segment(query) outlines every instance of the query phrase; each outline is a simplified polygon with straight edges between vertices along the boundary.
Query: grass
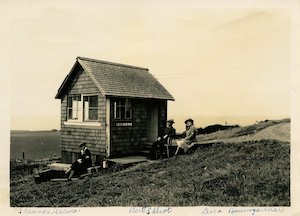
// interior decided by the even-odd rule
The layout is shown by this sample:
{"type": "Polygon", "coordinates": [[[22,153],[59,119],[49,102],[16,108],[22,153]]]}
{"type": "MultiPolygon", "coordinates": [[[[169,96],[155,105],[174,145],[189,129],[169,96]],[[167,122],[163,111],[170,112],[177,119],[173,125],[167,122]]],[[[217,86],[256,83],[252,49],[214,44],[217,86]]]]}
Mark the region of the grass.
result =
{"type": "Polygon", "coordinates": [[[290,206],[290,144],[271,140],[263,140],[236,144],[216,145],[196,150],[192,153],[149,163],[145,163],[117,172],[111,172],[94,177],[72,182],[47,182],[36,185],[31,175],[25,175],[16,179],[11,177],[11,206],[27,207],[48,206],[54,207],[77,206],[198,206],[206,205],[211,206],[290,206]]]}

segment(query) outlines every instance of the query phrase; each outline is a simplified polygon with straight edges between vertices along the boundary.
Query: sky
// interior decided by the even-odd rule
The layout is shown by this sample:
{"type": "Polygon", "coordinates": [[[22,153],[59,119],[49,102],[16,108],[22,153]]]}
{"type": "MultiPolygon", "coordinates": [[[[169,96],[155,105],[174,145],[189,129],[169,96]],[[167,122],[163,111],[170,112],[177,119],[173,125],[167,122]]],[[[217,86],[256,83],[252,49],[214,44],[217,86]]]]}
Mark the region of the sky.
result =
{"type": "Polygon", "coordinates": [[[77,56],[87,57],[149,68],[149,72],[157,78],[174,97],[176,101],[168,103],[168,118],[175,118],[175,126],[181,130],[185,119],[190,117],[194,119],[197,126],[202,127],[216,123],[239,124],[243,125],[266,119],[277,119],[290,117],[291,111],[290,83],[291,79],[291,9],[280,1],[272,1],[273,4],[254,4],[246,0],[244,5],[222,1],[176,1],[116,1],[28,1],[1,1],[3,5],[14,10],[1,10],[1,34],[0,39],[3,50],[2,57],[6,62],[7,75],[9,90],[11,130],[46,130],[60,127],[60,101],[53,98],[62,82],[71,69],[77,56]]]}

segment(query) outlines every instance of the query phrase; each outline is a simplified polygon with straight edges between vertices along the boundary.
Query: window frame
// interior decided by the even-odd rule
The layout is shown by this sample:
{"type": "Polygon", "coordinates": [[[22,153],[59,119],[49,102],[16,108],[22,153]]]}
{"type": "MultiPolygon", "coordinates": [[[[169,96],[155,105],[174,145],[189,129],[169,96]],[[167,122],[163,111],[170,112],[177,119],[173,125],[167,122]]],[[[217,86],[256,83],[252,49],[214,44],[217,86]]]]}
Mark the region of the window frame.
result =
{"type": "MultiPolygon", "coordinates": [[[[92,94],[68,94],[67,97],[66,116],[66,122],[69,123],[95,123],[99,122],[99,112],[98,114],[99,106],[99,95],[94,93],[92,94]],[[85,108],[84,99],[87,97],[93,97],[91,96],[96,96],[97,98],[97,106],[93,106],[93,108],[97,110],[97,118],[95,119],[86,119],[85,121],[85,108]],[[80,100],[77,101],[77,111],[76,109],[77,114],[77,118],[69,118],[70,114],[69,113],[71,109],[72,111],[72,116],[74,111],[73,103],[73,99],[72,100],[72,106],[70,109],[69,103],[70,105],[69,98],[73,98],[77,96],[80,100]]],[[[89,108],[87,116],[88,115],[89,115],[89,108]]]]}
{"type": "Polygon", "coordinates": [[[132,103],[130,99],[128,98],[119,98],[114,101],[114,120],[120,120],[118,121],[125,120],[132,120],[132,103]],[[129,110],[129,117],[127,117],[127,113],[129,110]],[[122,112],[124,113],[124,117],[122,119],[122,112]],[[125,110],[122,110],[123,109],[125,110]]]}
{"type": "Polygon", "coordinates": [[[80,101],[81,103],[82,99],[81,94],[69,94],[71,95],[67,95],[67,107],[66,120],[72,122],[80,122],[79,113],[80,101]],[[75,97],[76,97],[81,100],[77,100],[77,106],[76,104],[77,109],[76,110],[76,114],[77,118],[73,118],[75,108],[73,106],[73,101],[75,97]],[[70,110],[72,111],[72,118],[68,118],[70,117],[70,110]],[[70,108],[69,103],[71,97],[71,103],[72,107],[70,108]]]}
{"type": "MultiPolygon", "coordinates": [[[[99,105],[98,107],[99,102],[99,98],[97,94],[83,94],[82,97],[83,105],[82,110],[83,108],[83,122],[95,122],[99,121],[99,117],[98,113],[99,105]],[[96,119],[85,119],[86,110],[85,109],[85,98],[89,98],[92,97],[96,97],[97,101],[96,106],[93,106],[92,109],[96,109],[96,117],[97,115],[96,119]]],[[[87,113],[88,117],[90,113],[90,108],[91,108],[89,105],[88,114],[87,113]]],[[[90,102],[89,100],[88,102],[90,102]]]]}

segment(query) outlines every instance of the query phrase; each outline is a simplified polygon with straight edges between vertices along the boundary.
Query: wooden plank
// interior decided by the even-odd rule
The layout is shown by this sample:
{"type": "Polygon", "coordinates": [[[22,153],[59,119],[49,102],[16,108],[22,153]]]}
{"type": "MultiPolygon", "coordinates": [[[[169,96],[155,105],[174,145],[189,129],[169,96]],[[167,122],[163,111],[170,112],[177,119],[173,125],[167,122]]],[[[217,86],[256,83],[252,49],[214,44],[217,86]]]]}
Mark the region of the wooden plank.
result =
{"type": "Polygon", "coordinates": [[[84,179],[82,178],[88,177],[92,175],[92,173],[87,173],[82,175],[78,178],[80,179],[84,179]]]}
{"type": "Polygon", "coordinates": [[[53,164],[48,164],[47,167],[52,170],[60,171],[64,171],[68,170],[71,166],[71,164],[59,163],[51,163],[53,164]]]}
{"type": "Polygon", "coordinates": [[[108,159],[108,161],[110,161],[121,164],[128,164],[142,162],[146,162],[148,161],[147,157],[143,156],[130,156],[128,157],[122,157],[118,158],[108,159]]]}
{"type": "MultiPolygon", "coordinates": [[[[65,182],[69,180],[66,178],[55,178],[50,180],[52,182],[65,182]]],[[[75,181],[79,180],[79,178],[72,178],[71,181],[75,181]]]]}

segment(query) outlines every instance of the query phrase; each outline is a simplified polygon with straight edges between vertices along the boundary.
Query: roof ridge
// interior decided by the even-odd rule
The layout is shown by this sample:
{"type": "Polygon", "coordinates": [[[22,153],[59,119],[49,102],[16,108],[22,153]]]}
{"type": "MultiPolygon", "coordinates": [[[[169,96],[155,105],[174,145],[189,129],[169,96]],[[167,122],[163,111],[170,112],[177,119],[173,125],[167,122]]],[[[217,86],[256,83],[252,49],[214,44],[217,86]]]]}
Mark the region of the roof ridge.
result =
{"type": "Polygon", "coordinates": [[[118,63],[107,61],[95,59],[84,57],[78,56],[76,59],[78,60],[79,59],[87,61],[90,61],[100,63],[106,64],[119,66],[124,67],[138,69],[145,70],[149,71],[149,69],[147,68],[136,66],[124,64],[118,63]]]}

